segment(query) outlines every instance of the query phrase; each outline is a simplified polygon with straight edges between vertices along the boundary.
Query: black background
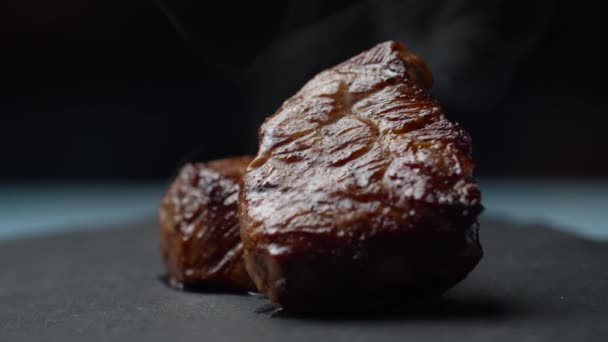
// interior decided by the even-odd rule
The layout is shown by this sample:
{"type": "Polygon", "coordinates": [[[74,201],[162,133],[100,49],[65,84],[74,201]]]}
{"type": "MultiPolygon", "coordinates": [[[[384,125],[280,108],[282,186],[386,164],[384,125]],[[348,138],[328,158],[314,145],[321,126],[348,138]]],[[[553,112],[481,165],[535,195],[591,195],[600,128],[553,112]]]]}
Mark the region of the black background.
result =
{"type": "Polygon", "coordinates": [[[594,1],[305,1],[237,1],[207,2],[188,0],[76,1],[6,0],[0,6],[0,180],[65,179],[166,179],[185,160],[199,160],[255,152],[255,132],[260,122],[315,73],[385,39],[399,39],[428,61],[436,77],[435,94],[443,104],[449,118],[464,125],[473,135],[478,174],[521,176],[608,176],[606,128],[608,123],[606,100],[606,18],[604,9],[594,1]]]}

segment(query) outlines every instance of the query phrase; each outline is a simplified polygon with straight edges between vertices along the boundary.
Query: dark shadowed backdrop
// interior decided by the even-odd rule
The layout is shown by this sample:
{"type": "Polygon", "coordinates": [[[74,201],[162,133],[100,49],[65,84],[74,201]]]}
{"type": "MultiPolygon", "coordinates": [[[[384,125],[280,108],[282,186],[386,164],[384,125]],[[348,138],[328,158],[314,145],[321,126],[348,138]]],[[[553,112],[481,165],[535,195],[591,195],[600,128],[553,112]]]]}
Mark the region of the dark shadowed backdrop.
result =
{"type": "Polygon", "coordinates": [[[489,0],[483,1],[318,1],[236,1],[208,2],[189,0],[87,0],[6,0],[0,6],[0,180],[63,179],[168,179],[181,162],[255,152],[255,132],[261,121],[314,74],[378,42],[390,39],[400,40],[428,62],[435,77],[434,95],[442,102],[450,119],[459,122],[472,132],[479,174],[521,176],[608,176],[608,160],[604,157],[608,142],[603,136],[608,123],[608,104],[604,101],[607,53],[601,48],[606,33],[603,7],[590,0],[573,2],[560,0],[526,1],[489,0]]]}

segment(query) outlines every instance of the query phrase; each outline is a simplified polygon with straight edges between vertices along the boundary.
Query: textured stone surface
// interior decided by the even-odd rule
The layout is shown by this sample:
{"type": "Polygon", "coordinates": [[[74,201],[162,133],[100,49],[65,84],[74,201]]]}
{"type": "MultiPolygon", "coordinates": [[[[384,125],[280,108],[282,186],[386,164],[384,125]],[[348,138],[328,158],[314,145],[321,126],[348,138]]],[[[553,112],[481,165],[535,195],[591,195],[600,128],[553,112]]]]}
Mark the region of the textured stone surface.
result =
{"type": "Polygon", "coordinates": [[[273,315],[255,313],[269,301],[260,297],[208,291],[196,293],[176,291],[158,280],[164,271],[158,252],[157,222],[151,219],[144,222],[119,224],[112,229],[91,227],[91,231],[26,240],[0,242],[0,338],[3,342],[52,340],[65,341],[169,341],[185,339],[212,341],[351,341],[488,341],[608,341],[608,327],[605,323],[608,316],[608,274],[604,271],[608,261],[608,243],[591,242],[541,226],[516,226],[505,221],[481,220],[484,229],[481,235],[487,254],[469,277],[437,301],[422,308],[400,307],[391,313],[354,313],[350,315],[330,317],[301,317],[280,313],[273,315]]]}

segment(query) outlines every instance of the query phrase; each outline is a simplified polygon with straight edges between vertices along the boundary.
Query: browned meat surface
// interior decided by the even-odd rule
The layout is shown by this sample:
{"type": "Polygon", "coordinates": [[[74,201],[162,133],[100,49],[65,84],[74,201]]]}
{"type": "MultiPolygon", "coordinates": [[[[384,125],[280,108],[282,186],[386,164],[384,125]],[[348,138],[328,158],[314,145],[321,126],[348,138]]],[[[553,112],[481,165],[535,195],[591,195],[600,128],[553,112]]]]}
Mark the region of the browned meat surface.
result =
{"type": "Polygon", "coordinates": [[[254,288],[252,283],[244,267],[242,259],[243,250],[239,235],[239,220],[237,214],[237,205],[241,178],[252,157],[238,157],[203,163],[185,165],[162,200],[159,212],[161,251],[172,283],[180,285],[209,284],[227,286],[240,289],[254,288]]]}
{"type": "Polygon", "coordinates": [[[259,289],[274,301],[289,307],[307,306],[350,298],[354,301],[365,298],[415,298],[439,295],[465,277],[481,259],[482,252],[477,233],[477,217],[481,210],[479,190],[472,177],[473,167],[470,137],[463,129],[447,120],[438,102],[428,96],[433,79],[424,62],[395,41],[378,45],[316,76],[266,120],[259,132],[260,144],[258,154],[247,169],[240,200],[241,236],[245,250],[246,268],[259,289]]]}

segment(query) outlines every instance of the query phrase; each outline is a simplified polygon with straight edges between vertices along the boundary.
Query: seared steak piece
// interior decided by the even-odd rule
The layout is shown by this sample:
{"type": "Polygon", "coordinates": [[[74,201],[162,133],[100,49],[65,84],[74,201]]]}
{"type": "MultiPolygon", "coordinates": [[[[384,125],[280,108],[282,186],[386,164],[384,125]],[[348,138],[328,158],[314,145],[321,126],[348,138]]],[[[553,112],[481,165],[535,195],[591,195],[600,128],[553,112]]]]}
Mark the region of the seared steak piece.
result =
{"type": "Polygon", "coordinates": [[[462,128],[446,119],[439,104],[428,95],[433,79],[425,63],[396,42],[385,42],[317,75],[267,119],[259,131],[259,152],[247,169],[240,197],[241,236],[244,247],[246,268],[259,290],[286,307],[303,307],[345,300],[436,297],[465,277],[481,259],[482,251],[477,232],[477,216],[481,211],[480,192],[472,177],[471,138],[462,128]]]}
{"type": "Polygon", "coordinates": [[[238,289],[250,289],[254,287],[244,267],[242,259],[243,250],[239,234],[239,224],[237,205],[241,178],[252,157],[238,157],[202,163],[185,165],[162,200],[159,212],[161,251],[171,282],[176,285],[212,284],[232,287],[238,289]]]}

